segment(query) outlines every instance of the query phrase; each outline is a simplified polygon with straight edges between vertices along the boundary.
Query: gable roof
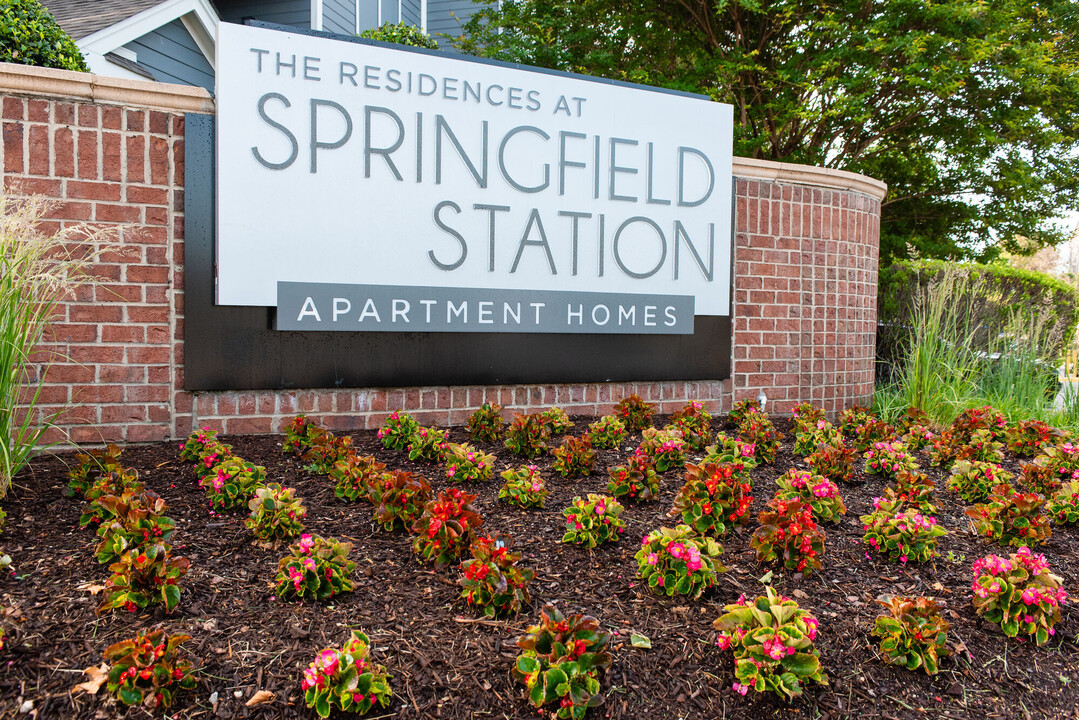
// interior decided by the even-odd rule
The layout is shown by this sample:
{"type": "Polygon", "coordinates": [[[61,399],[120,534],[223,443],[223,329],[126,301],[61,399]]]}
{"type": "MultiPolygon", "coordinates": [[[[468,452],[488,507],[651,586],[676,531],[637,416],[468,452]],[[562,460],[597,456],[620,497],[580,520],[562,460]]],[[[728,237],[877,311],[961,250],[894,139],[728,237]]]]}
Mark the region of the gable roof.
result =
{"type": "Polygon", "coordinates": [[[163,0],[44,0],[43,3],[61,27],[66,32],[76,41],[84,37],[122,21],[140,12],[160,4],[163,0]]]}

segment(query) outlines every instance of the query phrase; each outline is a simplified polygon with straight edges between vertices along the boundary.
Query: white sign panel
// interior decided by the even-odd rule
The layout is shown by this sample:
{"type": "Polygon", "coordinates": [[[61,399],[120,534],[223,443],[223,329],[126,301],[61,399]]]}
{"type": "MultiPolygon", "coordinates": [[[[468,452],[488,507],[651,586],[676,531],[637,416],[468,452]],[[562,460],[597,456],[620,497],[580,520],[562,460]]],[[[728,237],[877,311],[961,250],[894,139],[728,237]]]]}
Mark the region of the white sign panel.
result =
{"type": "MultiPolygon", "coordinates": [[[[556,297],[596,294],[687,298],[695,315],[727,316],[730,312],[732,107],[695,96],[410,50],[220,23],[217,46],[217,304],[277,307],[279,282],[304,295],[302,284],[459,289],[478,302],[476,291],[492,291],[495,298],[526,290],[549,291],[556,297]]],[[[350,300],[348,314],[313,302],[291,321],[294,327],[318,329],[421,329],[421,312],[395,316],[403,325],[388,327],[389,312],[364,312],[350,300]]],[[[667,332],[690,332],[681,318],[667,332]]]]}

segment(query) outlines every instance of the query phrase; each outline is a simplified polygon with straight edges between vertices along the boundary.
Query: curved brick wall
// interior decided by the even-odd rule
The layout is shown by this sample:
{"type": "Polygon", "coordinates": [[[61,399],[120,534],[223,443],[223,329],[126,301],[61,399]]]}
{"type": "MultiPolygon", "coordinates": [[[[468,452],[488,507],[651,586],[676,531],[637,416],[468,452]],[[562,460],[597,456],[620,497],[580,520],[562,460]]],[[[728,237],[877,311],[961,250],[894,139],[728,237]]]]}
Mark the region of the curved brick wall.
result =
{"type": "Polygon", "coordinates": [[[0,105],[3,139],[0,158],[5,193],[39,193],[58,200],[50,227],[81,221],[124,226],[118,248],[107,253],[95,269],[105,282],[62,306],[47,349],[60,358],[48,367],[44,411],[65,409],[50,440],[83,443],[151,441],[185,436],[195,424],[218,427],[229,433],[275,432],[297,412],[308,412],[326,426],[338,430],[378,426],[392,409],[407,408],[423,423],[459,424],[484,401],[498,402],[510,410],[525,411],[557,404],[573,414],[605,414],[621,397],[636,392],[669,413],[691,399],[704,399],[712,412],[725,412],[733,401],[765,391],[780,414],[806,399],[833,411],[872,399],[879,214],[884,185],[854,174],[736,158],[736,228],[732,379],[673,382],[480,387],[449,387],[189,393],[183,390],[183,190],[184,112],[213,113],[212,99],[201,89],[124,80],[0,63],[0,105]]]}

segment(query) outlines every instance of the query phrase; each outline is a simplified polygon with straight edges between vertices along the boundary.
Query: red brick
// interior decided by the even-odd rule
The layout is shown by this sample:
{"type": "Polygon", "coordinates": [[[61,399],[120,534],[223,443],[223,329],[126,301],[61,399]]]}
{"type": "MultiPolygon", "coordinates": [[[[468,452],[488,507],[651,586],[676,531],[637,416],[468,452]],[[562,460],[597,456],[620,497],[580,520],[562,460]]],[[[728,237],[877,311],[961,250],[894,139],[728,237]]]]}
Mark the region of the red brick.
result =
{"type": "Polygon", "coordinates": [[[160,423],[156,424],[144,424],[127,426],[126,439],[129,442],[158,442],[170,439],[170,432],[167,424],[160,423]]]}
{"type": "Polygon", "coordinates": [[[109,322],[118,323],[122,321],[123,308],[116,306],[91,304],[91,305],[80,304],[70,306],[68,312],[68,319],[72,322],[87,322],[96,323],[109,322]]]}
{"type": "Polygon", "coordinates": [[[64,202],[56,205],[51,208],[48,216],[55,219],[66,220],[85,221],[91,219],[93,207],[91,203],[71,202],[64,202]]]}
{"type": "Polygon", "coordinates": [[[142,326],[134,325],[121,324],[119,325],[105,325],[101,327],[102,333],[101,341],[107,343],[141,343],[145,342],[145,330],[142,326]]]}
{"type": "Polygon", "coordinates": [[[169,312],[167,307],[159,306],[129,306],[127,309],[128,318],[130,322],[143,323],[167,323],[169,320],[169,312]]]}
{"type": "Polygon", "coordinates": [[[141,136],[129,136],[126,142],[127,178],[128,182],[133,182],[140,183],[145,182],[145,138],[141,136]]]}
{"type": "Polygon", "coordinates": [[[127,361],[135,363],[158,364],[167,364],[170,360],[170,352],[169,348],[157,347],[128,347],[126,350],[127,361]]]}
{"type": "Polygon", "coordinates": [[[67,185],[67,195],[72,198],[94,200],[119,202],[121,198],[121,185],[117,183],[78,181],[70,181],[67,185]]]}
{"type": "Polygon", "coordinates": [[[169,326],[152,326],[147,329],[147,342],[151,344],[166,344],[169,340],[169,326]]]}
{"type": "Polygon", "coordinates": [[[98,179],[98,153],[100,142],[100,134],[96,131],[79,131],[78,136],[78,177],[82,179],[98,179]]]}
{"type": "Polygon", "coordinates": [[[102,106],[101,111],[102,116],[101,125],[104,128],[114,130],[121,130],[122,126],[123,110],[118,106],[102,106]]]}
{"type": "MultiPolygon", "coordinates": [[[[168,384],[170,381],[170,368],[167,366],[151,366],[147,368],[147,382],[153,384],[168,384]]],[[[176,361],[179,366],[176,370],[181,379],[176,383],[176,386],[182,386],[182,358],[176,358],[176,361]]]]}
{"type": "Polygon", "coordinates": [[[131,223],[138,223],[141,215],[140,208],[133,206],[118,204],[97,203],[95,210],[95,219],[104,222],[131,223]]]}
{"type": "Polygon", "coordinates": [[[23,149],[24,127],[22,123],[12,122],[3,123],[4,168],[5,172],[14,173],[24,173],[24,156],[23,149]]]}
{"type": "Polygon", "coordinates": [[[129,131],[140,131],[144,130],[145,124],[145,111],[138,111],[128,110],[125,115],[126,119],[126,129],[129,131]]]}
{"type": "Polygon", "coordinates": [[[47,178],[22,178],[7,176],[4,185],[5,190],[14,194],[28,195],[39,194],[55,198],[60,196],[62,189],[62,180],[47,178]]]}
{"type": "Polygon", "coordinates": [[[187,392],[178,392],[174,394],[173,404],[177,413],[189,413],[192,409],[192,394],[187,392]]]}
{"type": "Polygon", "coordinates": [[[149,144],[149,154],[151,178],[150,183],[156,185],[165,185],[169,180],[169,152],[168,143],[164,138],[156,137],[151,137],[149,144]]]}
{"type": "Polygon", "coordinates": [[[95,425],[91,427],[76,426],[70,430],[70,440],[77,444],[86,445],[123,442],[125,438],[124,431],[125,427],[116,425],[110,426],[95,425]]]}
{"type": "Polygon", "coordinates": [[[49,324],[45,332],[46,341],[55,343],[60,342],[93,343],[97,341],[97,325],[93,324],[65,323],[54,322],[49,324]]]}
{"type": "Polygon", "coordinates": [[[273,431],[272,419],[268,417],[243,417],[241,418],[227,418],[224,420],[225,432],[229,434],[267,434],[273,431]]]}
{"type": "Polygon", "coordinates": [[[79,403],[117,403],[122,402],[124,389],[122,385],[109,385],[93,384],[95,385],[72,386],[72,401],[79,403]]]}
{"type": "Polygon", "coordinates": [[[29,131],[28,172],[33,175],[47,175],[51,174],[50,161],[50,139],[48,126],[42,125],[31,125],[29,131]]]}
{"type": "Polygon", "coordinates": [[[46,123],[50,121],[50,105],[49,101],[40,99],[30,99],[28,102],[28,112],[27,117],[30,122],[41,122],[46,123]]]}
{"type": "Polygon", "coordinates": [[[163,188],[158,188],[142,186],[128,186],[126,192],[126,201],[133,203],[163,205],[167,204],[168,200],[168,190],[163,188]]]}
{"type": "Polygon", "coordinates": [[[123,144],[121,136],[117,133],[102,133],[102,177],[106,180],[119,181],[123,179],[123,171],[122,167],[123,161],[123,144]]]}
{"type": "Polygon", "coordinates": [[[148,418],[148,414],[144,405],[105,405],[100,408],[101,422],[110,423],[140,423],[145,422],[148,418]]]}
{"type": "Polygon", "coordinates": [[[125,402],[132,403],[154,403],[167,402],[170,392],[168,386],[164,385],[135,385],[125,387],[125,402]]]}
{"type": "Polygon", "coordinates": [[[147,225],[163,226],[167,226],[168,222],[168,212],[166,208],[149,206],[145,208],[145,221],[147,225]]]}
{"type": "Polygon", "coordinates": [[[184,181],[185,161],[185,144],[183,140],[178,140],[173,143],[172,153],[173,171],[173,185],[182,185],[184,181]]]}
{"type": "Polygon", "coordinates": [[[78,106],[77,112],[78,118],[78,124],[82,127],[93,127],[95,128],[99,126],[99,110],[97,106],[84,104],[78,106]]]}
{"type": "Polygon", "coordinates": [[[169,130],[168,114],[160,111],[150,111],[149,116],[149,129],[151,133],[168,135],[169,130]]]}
{"type": "Polygon", "coordinates": [[[9,97],[3,97],[3,118],[10,120],[23,120],[25,116],[24,112],[25,110],[24,102],[21,98],[9,97]]]}

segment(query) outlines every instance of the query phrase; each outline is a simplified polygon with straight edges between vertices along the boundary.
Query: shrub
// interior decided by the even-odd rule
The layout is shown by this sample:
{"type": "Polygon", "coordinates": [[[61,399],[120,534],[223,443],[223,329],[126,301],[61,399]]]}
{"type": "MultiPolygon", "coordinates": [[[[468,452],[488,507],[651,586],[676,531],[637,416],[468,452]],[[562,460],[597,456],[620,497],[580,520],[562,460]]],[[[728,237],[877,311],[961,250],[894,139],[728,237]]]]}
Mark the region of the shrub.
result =
{"type": "Polygon", "coordinates": [[[589,425],[588,435],[594,447],[602,449],[614,449],[629,436],[625,424],[616,415],[606,415],[589,425]]]}
{"type": "Polygon", "coordinates": [[[1048,500],[1047,507],[1049,513],[1058,524],[1074,524],[1079,522],[1079,481],[1070,481],[1048,500]]]}
{"type": "Polygon", "coordinates": [[[740,464],[707,464],[695,465],[688,462],[685,467],[685,482],[676,497],[670,515],[681,515],[682,521],[698,533],[720,536],[738,524],[744,524],[749,521],[748,510],[753,499],[750,494],[751,488],[744,466],[740,464]]]}
{"type": "Polygon", "coordinates": [[[881,420],[873,419],[856,427],[851,442],[852,447],[861,452],[865,452],[878,443],[890,442],[896,438],[895,428],[881,420]]]}
{"type": "Polygon", "coordinates": [[[624,531],[624,522],[620,517],[624,507],[613,497],[592,494],[588,494],[587,499],[574,498],[571,506],[562,510],[566,520],[566,529],[561,542],[585,544],[592,549],[603,543],[617,541],[620,533],[624,531]]]}
{"type": "Polygon", "coordinates": [[[506,431],[505,435],[504,446],[517,456],[531,459],[542,455],[547,449],[547,443],[550,437],[550,432],[538,415],[533,414],[527,415],[516,415],[506,431]]]}
{"type": "Polygon", "coordinates": [[[557,407],[552,407],[539,413],[539,417],[541,422],[546,428],[550,435],[565,435],[575,424],[570,420],[565,411],[557,407]]]}
{"type": "Polygon", "coordinates": [[[969,444],[971,440],[978,431],[986,431],[992,441],[1004,440],[1007,432],[1007,421],[1004,415],[991,406],[965,409],[954,419],[951,425],[951,429],[958,440],[962,443],[969,444]]]}
{"type": "Polygon", "coordinates": [[[961,443],[956,439],[954,433],[950,430],[944,430],[931,441],[929,453],[931,465],[948,471],[954,463],[960,458],[961,443]]]}
{"type": "Polygon", "coordinates": [[[420,427],[412,435],[406,448],[409,460],[430,463],[441,463],[449,444],[445,442],[446,431],[433,427],[420,427]]]}
{"type": "Polygon", "coordinates": [[[760,526],[754,533],[749,546],[756,551],[758,561],[773,563],[778,561],[787,568],[809,575],[812,571],[822,569],[820,559],[825,549],[825,535],[814,520],[811,506],[797,499],[793,500],[774,499],[766,503],[769,509],[761,512],[759,518],[760,526]]]}
{"type": "Polygon", "coordinates": [[[208,477],[215,474],[217,465],[234,457],[231,446],[219,444],[207,449],[212,450],[202,460],[194,464],[193,471],[197,481],[201,485],[203,480],[208,477]]]}
{"type": "Polygon", "coordinates": [[[500,474],[504,481],[498,495],[499,498],[523,508],[542,508],[546,497],[549,494],[535,464],[512,469],[508,469],[500,474]]]}
{"type": "Polygon", "coordinates": [[[306,706],[314,709],[321,718],[328,718],[334,706],[345,712],[365,714],[377,704],[383,708],[388,707],[393,694],[388,681],[393,677],[388,674],[385,667],[370,660],[370,639],[363,631],[352,630],[350,638],[341,648],[327,648],[320,651],[304,671],[301,685],[306,706]]]}
{"type": "Polygon", "coordinates": [[[419,428],[419,423],[412,418],[409,414],[402,411],[393,411],[376,434],[384,447],[397,452],[405,452],[411,440],[412,436],[419,428]]]}
{"type": "Polygon", "coordinates": [[[433,560],[437,569],[441,569],[454,562],[471,543],[477,528],[483,525],[483,520],[471,503],[476,499],[476,495],[465,493],[456,488],[449,488],[436,499],[427,503],[423,512],[410,528],[416,536],[413,542],[413,551],[427,561],[433,560]]]}
{"type": "Polygon", "coordinates": [[[163,630],[157,629],[147,632],[139,632],[132,638],[115,643],[105,650],[104,661],[109,667],[107,678],[107,690],[126,706],[142,705],[150,709],[169,707],[177,690],[192,690],[197,683],[192,666],[182,646],[191,637],[183,634],[166,635],[163,630]]]}
{"type": "Polygon", "coordinates": [[[517,644],[521,651],[515,663],[512,675],[527,688],[529,703],[538,710],[551,703],[558,703],[557,710],[552,711],[559,718],[583,719],[588,708],[597,706],[603,702],[599,680],[600,671],[611,666],[611,657],[606,651],[612,635],[600,629],[599,621],[593,617],[577,614],[567,618],[549,604],[541,612],[539,624],[528,627],[525,635],[518,638],[517,644]]]}
{"type": "Polygon", "coordinates": [[[784,438],[783,434],[777,431],[766,415],[752,413],[747,415],[745,420],[739,425],[738,432],[739,437],[745,442],[753,445],[755,457],[759,464],[771,464],[774,460],[780,443],[784,438]]]}
{"type": "Polygon", "coordinates": [[[818,447],[817,451],[805,458],[806,464],[813,468],[817,474],[837,482],[848,482],[851,478],[856,452],[841,440],[838,444],[818,447]]]}
{"type": "Polygon", "coordinates": [[[1058,446],[1047,447],[1031,462],[1023,466],[1021,477],[1024,486],[1042,494],[1053,494],[1064,482],[1079,479],[1079,447],[1068,442],[1058,446]]]}
{"type": "Polygon", "coordinates": [[[350,454],[343,459],[337,462],[328,475],[335,481],[335,488],[334,493],[336,497],[353,501],[373,501],[372,494],[373,485],[380,484],[385,471],[386,464],[377,461],[374,456],[358,456],[354,454],[350,454]]]}
{"type": "Polygon", "coordinates": [[[704,449],[705,455],[702,459],[701,463],[742,463],[748,471],[758,465],[755,452],[755,445],[751,442],[745,442],[738,438],[731,438],[721,431],[716,437],[716,442],[704,449]]]}
{"type": "Polygon", "coordinates": [[[145,489],[145,485],[137,480],[137,470],[123,468],[98,478],[86,492],[85,497],[87,503],[79,520],[80,527],[95,526],[112,519],[113,515],[108,503],[102,504],[102,500],[109,497],[119,497],[126,493],[142,493],[145,489]]]}
{"type": "Polygon", "coordinates": [[[755,399],[746,399],[734,403],[731,410],[728,414],[727,419],[728,424],[736,426],[741,425],[745,418],[750,414],[760,414],[762,411],[759,401],[755,399]]]}
{"type": "Polygon", "coordinates": [[[888,479],[893,479],[901,472],[917,471],[918,467],[916,460],[908,453],[905,445],[900,442],[875,442],[865,454],[866,461],[865,472],[871,474],[879,474],[888,479]]]}
{"type": "Polygon", "coordinates": [[[347,558],[353,544],[303,533],[299,542],[289,546],[289,554],[279,559],[276,579],[276,596],[283,599],[312,600],[324,600],[344,592],[350,592],[355,588],[349,577],[357,564],[347,558]]]}
{"type": "Polygon", "coordinates": [[[726,605],[724,614],[713,623],[718,633],[717,645],[724,650],[730,649],[734,653],[736,682],[733,689],[743,695],[750,689],[760,692],[773,692],[787,700],[800,696],[802,692],[802,683],[810,680],[827,685],[827,675],[820,670],[819,651],[813,646],[819,622],[791,599],[777,594],[771,586],[765,586],[765,596],[758,596],[749,604],[743,595],[738,602],[726,605]]]}
{"type": "Polygon", "coordinates": [[[928,675],[935,675],[938,671],[939,658],[948,656],[950,652],[947,646],[947,632],[950,626],[939,614],[942,605],[927,597],[899,597],[887,596],[878,602],[888,609],[889,614],[878,616],[872,634],[881,638],[880,651],[887,662],[913,670],[923,668],[928,675]]]}
{"type": "Polygon", "coordinates": [[[353,451],[351,445],[353,439],[349,436],[337,436],[327,431],[320,429],[314,432],[307,450],[302,456],[302,460],[307,463],[304,470],[319,475],[327,475],[332,470],[336,463],[348,457],[353,451]]]}
{"type": "Polygon", "coordinates": [[[446,477],[453,480],[480,482],[490,481],[493,477],[493,467],[496,459],[494,455],[483,452],[466,443],[462,444],[448,443],[443,454],[446,465],[446,477]]]}
{"type": "Polygon", "coordinates": [[[175,527],[174,521],[162,514],[168,509],[164,500],[151,491],[142,491],[137,493],[126,492],[119,496],[104,496],[97,501],[111,514],[111,520],[100,525],[96,534],[102,539],[94,551],[100,564],[109,564],[117,561],[124,552],[153,543],[168,541],[175,527]]]}
{"type": "Polygon", "coordinates": [[[273,541],[294,537],[302,532],[304,526],[302,521],[306,515],[306,509],[298,498],[294,497],[294,488],[283,488],[280,484],[271,483],[257,489],[248,504],[251,513],[244,523],[258,538],[265,541],[273,541]]]}
{"type": "Polygon", "coordinates": [[[638,394],[634,394],[623,399],[615,405],[614,414],[624,422],[626,428],[631,431],[643,430],[651,426],[656,409],[655,405],[645,402],[638,394]]]}
{"type": "Polygon", "coordinates": [[[55,20],[50,12],[37,0],[5,0],[0,7],[0,62],[7,62],[85,72],[90,72],[77,45],[55,20]]]}
{"type": "Polygon", "coordinates": [[[1008,485],[1014,476],[1006,471],[999,464],[974,461],[961,460],[954,464],[946,485],[948,490],[955,493],[968,503],[977,503],[986,500],[997,485],[1008,485]]]}
{"type": "Polygon", "coordinates": [[[833,444],[842,441],[842,435],[832,424],[821,418],[814,424],[798,430],[793,450],[794,454],[805,457],[817,451],[820,447],[833,444]]]}
{"type": "Polygon", "coordinates": [[[77,494],[84,495],[91,486],[100,478],[107,474],[122,472],[124,469],[119,460],[122,450],[115,445],[110,444],[103,450],[90,450],[85,453],[76,454],[77,465],[68,472],[69,483],[64,492],[65,497],[73,497],[77,494]]]}
{"type": "Polygon", "coordinates": [[[827,420],[823,409],[817,408],[812,403],[804,402],[795,406],[792,410],[793,422],[797,434],[816,427],[820,427],[820,420],[827,420]]]}
{"type": "Polygon", "coordinates": [[[429,35],[413,25],[402,21],[398,23],[385,23],[377,28],[369,28],[360,33],[359,37],[380,41],[430,49],[438,49],[438,42],[429,35]]]}
{"type": "Polygon", "coordinates": [[[485,403],[470,415],[467,421],[467,429],[472,440],[478,442],[496,442],[502,438],[505,421],[501,414],[503,407],[497,404],[485,403]]]}
{"type": "Polygon", "coordinates": [[[519,568],[520,553],[509,551],[513,544],[512,539],[505,535],[477,537],[470,547],[472,558],[459,564],[463,577],[457,582],[463,587],[461,597],[470,605],[482,611],[485,616],[492,617],[518,613],[529,601],[528,584],[536,575],[529,568],[519,568]]]}
{"type": "Polygon", "coordinates": [[[854,439],[858,434],[857,429],[862,426],[879,419],[867,408],[856,405],[842,411],[839,416],[837,426],[847,439],[854,439]]]}
{"type": "Polygon", "coordinates": [[[912,452],[919,452],[932,444],[937,436],[927,425],[923,425],[918,423],[915,423],[908,426],[900,439],[908,448],[912,452]]]}
{"type": "Polygon", "coordinates": [[[212,508],[230,509],[246,504],[257,488],[263,485],[266,478],[265,467],[255,465],[235,456],[231,456],[214,466],[215,473],[204,476],[199,483],[205,490],[212,508]]]}
{"type": "Polygon", "coordinates": [[[901,416],[894,421],[897,433],[908,433],[912,427],[922,427],[927,426],[931,423],[931,419],[925,411],[916,407],[909,407],[901,416]]]}
{"type": "Polygon", "coordinates": [[[958,449],[957,454],[957,459],[967,459],[988,462],[1001,463],[1004,459],[1004,444],[994,439],[993,434],[988,430],[976,430],[971,435],[965,446],[958,449]]]}
{"type": "Polygon", "coordinates": [[[714,539],[698,535],[692,528],[686,525],[679,525],[672,529],[664,527],[651,532],[642,539],[642,545],[635,556],[638,563],[638,576],[645,581],[654,592],[671,596],[678,594],[698,599],[705,590],[715,585],[718,573],[727,569],[717,560],[723,549],[714,539]]]}
{"type": "Polygon", "coordinates": [[[1054,626],[1060,619],[1060,606],[1067,600],[1067,593],[1063,590],[1061,578],[1051,573],[1044,555],[1032,553],[1027,547],[1022,547],[1006,559],[990,555],[975,562],[973,566],[973,604],[978,615],[1001,628],[1006,636],[1015,637],[1021,632],[1033,636],[1038,645],[1044,645],[1055,632],[1054,626]]]}
{"type": "Polygon", "coordinates": [[[120,607],[132,612],[156,604],[164,605],[166,612],[172,612],[178,605],[181,591],[177,581],[188,572],[189,561],[182,557],[172,557],[169,544],[159,542],[126,551],[116,562],[108,567],[112,574],[107,580],[103,593],[104,598],[97,610],[98,614],[120,607]]]}
{"type": "Polygon", "coordinates": [[[703,403],[698,400],[693,400],[671,415],[668,427],[680,430],[686,446],[693,450],[701,450],[709,443],[710,435],[710,425],[712,417],[704,407],[703,403]]]}
{"type": "Polygon", "coordinates": [[[552,469],[564,477],[589,476],[595,463],[596,453],[592,446],[591,441],[587,435],[580,438],[566,437],[560,446],[553,451],[554,459],[552,469]]]}
{"type": "Polygon", "coordinates": [[[1049,519],[1043,512],[1046,502],[1044,496],[1034,493],[1020,493],[1005,485],[999,485],[994,487],[987,502],[967,509],[965,514],[974,519],[975,530],[978,534],[1000,543],[1017,547],[1044,543],[1048,541],[1051,534],[1049,519]]]}
{"type": "Polygon", "coordinates": [[[863,541],[879,553],[892,560],[897,560],[902,563],[928,561],[936,554],[937,540],[948,532],[938,525],[935,517],[923,515],[918,509],[912,508],[903,509],[902,504],[882,498],[874,498],[874,511],[859,518],[864,526],[863,541]]]}
{"type": "Polygon", "coordinates": [[[1006,446],[1008,450],[1021,457],[1035,457],[1048,447],[1056,444],[1064,437],[1064,433],[1042,421],[1036,420],[1024,420],[1006,430],[1006,446]]]}
{"type": "Polygon", "coordinates": [[[634,453],[635,457],[643,458],[654,468],[657,473],[661,474],[673,468],[681,469],[685,461],[682,438],[678,430],[660,430],[650,427],[642,431],[642,441],[634,453]]]}
{"type": "Polygon", "coordinates": [[[302,457],[311,448],[314,441],[325,431],[312,422],[305,414],[296,415],[286,428],[285,439],[282,444],[283,453],[302,457]]]}
{"type": "Polygon", "coordinates": [[[424,478],[410,473],[397,471],[390,473],[383,483],[378,505],[375,511],[375,520],[380,523],[386,531],[403,530],[412,526],[416,519],[422,512],[431,495],[431,488],[424,478]]]}
{"type": "MultiPolygon", "coordinates": [[[[222,445],[217,438],[219,431],[204,427],[199,430],[193,431],[180,446],[180,461],[196,463],[212,453],[215,447],[222,445]]],[[[115,454],[118,458],[119,451],[115,454]]]]}
{"type": "Polygon", "coordinates": [[[838,515],[846,515],[847,509],[838,492],[838,488],[835,483],[819,475],[795,469],[791,469],[776,480],[778,488],[775,497],[780,500],[788,500],[799,499],[810,507],[816,520],[822,522],[831,522],[838,521],[838,515]]]}
{"type": "Polygon", "coordinates": [[[624,465],[614,467],[609,470],[609,482],[607,488],[607,493],[616,498],[626,498],[634,502],[644,502],[652,500],[658,495],[660,488],[659,480],[654,470],[644,457],[638,456],[631,456],[624,465]]]}
{"type": "Polygon", "coordinates": [[[890,502],[916,507],[924,514],[936,514],[936,507],[933,502],[934,481],[923,473],[909,472],[902,472],[896,477],[894,486],[889,486],[884,489],[885,498],[890,502]]]}

